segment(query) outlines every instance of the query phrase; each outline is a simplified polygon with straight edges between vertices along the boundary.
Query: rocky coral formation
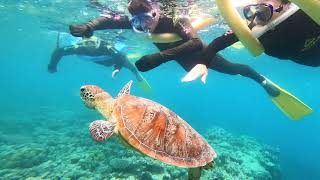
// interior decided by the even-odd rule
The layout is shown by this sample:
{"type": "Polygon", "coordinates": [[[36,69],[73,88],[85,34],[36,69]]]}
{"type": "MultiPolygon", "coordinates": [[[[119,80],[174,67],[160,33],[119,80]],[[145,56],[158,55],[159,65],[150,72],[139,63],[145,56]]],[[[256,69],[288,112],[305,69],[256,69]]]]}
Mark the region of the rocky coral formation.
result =
{"type": "MultiPolygon", "coordinates": [[[[187,169],[178,168],[164,164],[146,157],[137,152],[127,148],[120,143],[115,138],[103,143],[94,142],[89,136],[88,125],[95,115],[87,112],[65,111],[43,108],[41,112],[36,112],[13,114],[4,117],[5,121],[1,120],[0,135],[0,177],[7,179],[58,179],[62,178],[79,179],[86,179],[90,178],[99,179],[187,179],[187,169]],[[22,129],[17,132],[17,126],[22,129]]],[[[215,162],[215,166],[211,169],[203,171],[202,179],[258,179],[262,180],[275,179],[281,179],[281,174],[278,159],[279,151],[272,147],[258,143],[255,139],[245,136],[236,136],[228,132],[221,128],[216,127],[207,130],[207,133],[202,133],[219,155],[215,162]]]]}

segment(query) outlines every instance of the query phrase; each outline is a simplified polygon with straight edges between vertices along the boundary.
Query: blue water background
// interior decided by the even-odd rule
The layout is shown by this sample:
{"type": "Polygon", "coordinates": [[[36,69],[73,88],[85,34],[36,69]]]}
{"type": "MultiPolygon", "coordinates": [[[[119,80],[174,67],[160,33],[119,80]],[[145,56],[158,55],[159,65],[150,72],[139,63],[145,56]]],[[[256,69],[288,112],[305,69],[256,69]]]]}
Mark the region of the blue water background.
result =
{"type": "MultiPolygon", "coordinates": [[[[250,56],[247,51],[229,48],[221,53],[234,62],[248,64],[267,77],[302,99],[314,109],[314,113],[298,122],[291,121],[275,106],[262,88],[250,80],[239,76],[231,76],[212,71],[210,71],[206,86],[198,82],[183,84],[179,81],[185,74],[182,68],[174,62],[167,63],[152,71],[143,74],[152,86],[153,93],[146,95],[136,86],[133,87],[132,93],[139,96],[143,96],[156,101],[170,108],[186,120],[196,129],[200,131],[216,124],[235,133],[250,135],[262,142],[274,145],[280,148],[282,169],[285,179],[320,179],[320,143],[319,139],[320,119],[319,109],[320,105],[320,75],[319,68],[310,68],[294,64],[288,61],[281,61],[264,55],[255,59],[250,56]]],[[[114,81],[111,77],[111,70],[92,63],[85,62],[76,57],[67,57],[62,61],[56,74],[48,74],[47,67],[50,55],[55,46],[56,34],[42,27],[42,22],[36,17],[21,13],[17,10],[7,14],[1,17],[0,40],[0,68],[0,100],[0,116],[9,112],[21,112],[38,109],[45,106],[57,107],[63,109],[73,109],[79,111],[88,111],[79,100],[79,87],[85,84],[95,84],[101,86],[114,96],[126,82],[134,78],[130,72],[123,70],[114,81]]],[[[207,43],[221,32],[210,33],[215,29],[200,34],[207,43]]],[[[148,42],[140,41],[134,45],[149,46],[148,42]]]]}

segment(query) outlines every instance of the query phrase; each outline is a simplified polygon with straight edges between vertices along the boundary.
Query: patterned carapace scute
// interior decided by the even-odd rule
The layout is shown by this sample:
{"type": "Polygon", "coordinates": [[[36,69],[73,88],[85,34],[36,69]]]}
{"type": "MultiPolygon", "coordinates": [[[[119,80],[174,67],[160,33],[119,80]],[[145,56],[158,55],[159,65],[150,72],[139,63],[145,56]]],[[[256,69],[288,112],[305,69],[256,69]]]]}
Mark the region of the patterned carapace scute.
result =
{"type": "Polygon", "coordinates": [[[143,98],[132,96],[119,97],[115,106],[114,114],[118,121],[119,133],[128,143],[141,152],[151,157],[159,160],[165,163],[181,167],[199,167],[204,166],[215,158],[216,154],[207,141],[203,138],[186,122],[173,112],[157,103],[143,98]]]}

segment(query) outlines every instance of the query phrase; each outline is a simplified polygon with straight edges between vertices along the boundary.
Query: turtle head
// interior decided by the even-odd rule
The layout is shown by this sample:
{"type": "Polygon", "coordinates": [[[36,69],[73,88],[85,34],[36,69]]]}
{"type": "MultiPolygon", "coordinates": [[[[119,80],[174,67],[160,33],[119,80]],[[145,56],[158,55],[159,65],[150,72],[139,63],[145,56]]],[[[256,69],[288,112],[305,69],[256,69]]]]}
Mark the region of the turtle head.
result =
{"type": "Polygon", "coordinates": [[[89,108],[96,108],[97,105],[99,105],[99,102],[107,100],[111,98],[112,100],[112,97],[106,92],[99,87],[94,85],[85,85],[80,88],[80,96],[85,105],[89,108]]]}

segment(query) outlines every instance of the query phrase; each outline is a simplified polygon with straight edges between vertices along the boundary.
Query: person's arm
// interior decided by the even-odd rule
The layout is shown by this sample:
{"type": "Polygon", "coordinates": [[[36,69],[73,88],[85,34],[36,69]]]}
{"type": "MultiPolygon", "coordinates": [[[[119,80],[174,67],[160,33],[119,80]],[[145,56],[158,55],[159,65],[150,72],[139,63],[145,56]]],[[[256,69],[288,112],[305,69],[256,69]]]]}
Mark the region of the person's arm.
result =
{"type": "Polygon", "coordinates": [[[218,52],[226,48],[239,41],[237,37],[232,31],[228,31],[223,35],[213,40],[205,49],[203,54],[203,58],[201,63],[206,65],[208,67],[211,61],[215,56],[218,52]]]}
{"type": "Polygon", "coordinates": [[[203,46],[203,44],[199,37],[198,37],[196,32],[193,28],[189,20],[185,19],[180,19],[176,22],[175,29],[175,33],[176,33],[181,37],[184,42],[184,43],[176,47],[170,49],[164,50],[158,53],[153,54],[144,56],[138,61],[136,63],[137,68],[141,71],[147,71],[154,68],[167,61],[176,59],[177,58],[188,53],[192,53],[193,52],[202,50],[203,46]]]}
{"type": "Polygon", "coordinates": [[[74,24],[69,26],[70,32],[73,36],[80,37],[89,37],[93,35],[93,31],[97,30],[110,29],[131,29],[131,24],[128,16],[112,15],[105,15],[100,17],[99,17],[88,22],[89,23],[81,24],[74,24]]]}

